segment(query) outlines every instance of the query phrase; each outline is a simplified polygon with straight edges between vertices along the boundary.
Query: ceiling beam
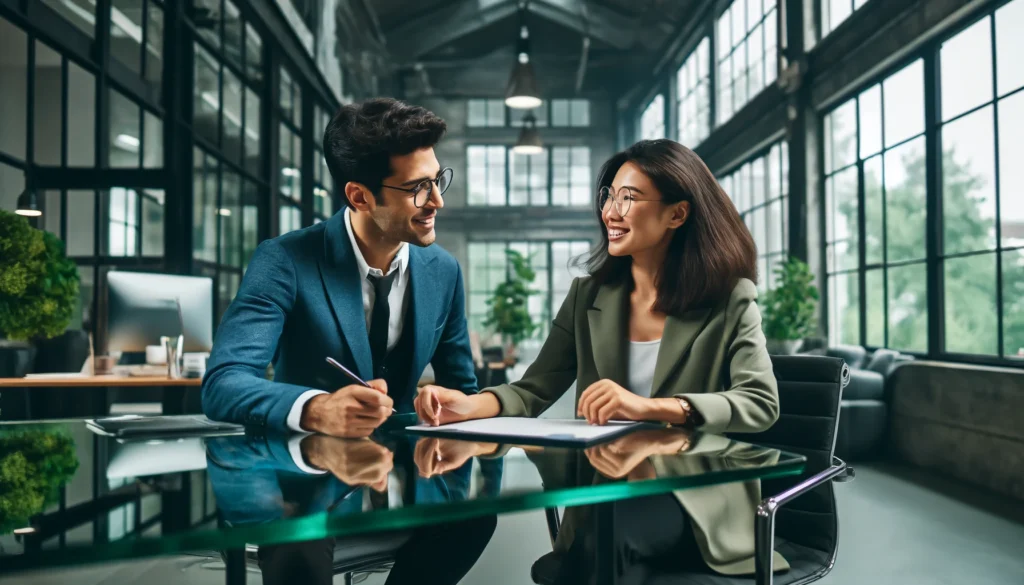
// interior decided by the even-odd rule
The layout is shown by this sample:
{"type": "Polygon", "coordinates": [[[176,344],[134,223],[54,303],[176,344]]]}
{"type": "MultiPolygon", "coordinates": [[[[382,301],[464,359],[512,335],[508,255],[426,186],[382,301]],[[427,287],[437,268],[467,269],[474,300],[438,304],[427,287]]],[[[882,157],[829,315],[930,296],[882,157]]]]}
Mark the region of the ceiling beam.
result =
{"type": "Polygon", "coordinates": [[[419,57],[473,32],[516,14],[518,4],[517,0],[500,0],[483,9],[480,8],[481,0],[464,0],[453,3],[444,3],[435,10],[422,14],[387,32],[387,44],[392,57],[397,61],[414,61],[419,57]]]}
{"type": "Polygon", "coordinates": [[[581,6],[581,0],[531,0],[528,5],[528,11],[586,36],[590,36],[619,50],[630,49],[634,43],[638,26],[638,18],[624,18],[618,13],[603,6],[591,3],[587,5],[585,11],[581,6]]]}

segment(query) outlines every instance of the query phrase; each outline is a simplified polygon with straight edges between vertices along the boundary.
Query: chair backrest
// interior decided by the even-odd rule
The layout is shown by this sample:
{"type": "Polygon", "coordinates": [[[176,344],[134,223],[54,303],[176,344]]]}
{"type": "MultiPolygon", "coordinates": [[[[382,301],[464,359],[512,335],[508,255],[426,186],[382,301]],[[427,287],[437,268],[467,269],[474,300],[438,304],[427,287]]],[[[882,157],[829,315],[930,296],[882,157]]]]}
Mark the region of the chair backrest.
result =
{"type": "MultiPolygon", "coordinates": [[[[762,481],[762,497],[768,497],[777,494],[831,466],[839,418],[842,390],[849,377],[849,370],[842,359],[833,357],[799,356],[771,356],[780,396],[780,419],[768,430],[753,436],[747,435],[737,438],[807,456],[806,470],[800,475],[762,481]]],[[[836,506],[832,482],[826,483],[783,506],[776,516],[776,534],[794,543],[831,553],[835,551],[838,530],[836,506]]]]}

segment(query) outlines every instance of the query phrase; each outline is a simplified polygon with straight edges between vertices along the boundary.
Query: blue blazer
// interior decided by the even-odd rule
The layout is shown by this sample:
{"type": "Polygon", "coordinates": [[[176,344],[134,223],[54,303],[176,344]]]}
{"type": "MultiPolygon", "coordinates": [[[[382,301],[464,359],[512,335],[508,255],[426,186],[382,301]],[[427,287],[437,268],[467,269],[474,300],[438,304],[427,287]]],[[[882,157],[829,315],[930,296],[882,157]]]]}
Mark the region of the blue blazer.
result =
{"type": "MultiPolygon", "coordinates": [[[[352,383],[324,361],[332,356],[366,380],[372,378],[372,360],[367,332],[358,267],[341,210],[329,220],[261,243],[250,261],[239,290],[219,325],[202,388],[203,411],[209,418],[279,431],[287,431],[287,415],[298,396],[311,389],[331,391],[352,383]],[[265,379],[266,365],[274,364],[274,380],[265,379]]],[[[415,320],[405,322],[405,330],[413,333],[409,388],[389,389],[389,393],[400,398],[395,405],[399,413],[412,412],[416,382],[429,362],[433,367],[437,384],[469,393],[478,391],[467,328],[463,276],[457,261],[437,244],[425,248],[409,245],[409,313],[415,320]]]]}

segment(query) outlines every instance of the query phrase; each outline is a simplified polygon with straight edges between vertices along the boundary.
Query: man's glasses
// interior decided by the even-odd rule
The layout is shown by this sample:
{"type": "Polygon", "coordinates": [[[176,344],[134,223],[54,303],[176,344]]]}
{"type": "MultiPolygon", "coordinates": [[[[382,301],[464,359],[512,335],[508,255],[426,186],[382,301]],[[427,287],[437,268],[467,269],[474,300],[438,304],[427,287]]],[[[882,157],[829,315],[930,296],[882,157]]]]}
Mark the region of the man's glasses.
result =
{"type": "Polygon", "coordinates": [[[625,217],[629,210],[633,201],[658,201],[658,199],[644,199],[635,196],[632,190],[628,187],[622,187],[617,192],[607,185],[599,189],[598,196],[598,201],[599,209],[603,212],[607,211],[611,202],[615,207],[621,217],[625,217]]]}
{"type": "Polygon", "coordinates": [[[426,179],[409,188],[387,185],[381,186],[396,190],[411,193],[414,201],[414,205],[418,208],[423,207],[429,199],[435,183],[438,189],[439,197],[443,195],[452,182],[453,172],[453,168],[443,168],[434,180],[426,179]]]}

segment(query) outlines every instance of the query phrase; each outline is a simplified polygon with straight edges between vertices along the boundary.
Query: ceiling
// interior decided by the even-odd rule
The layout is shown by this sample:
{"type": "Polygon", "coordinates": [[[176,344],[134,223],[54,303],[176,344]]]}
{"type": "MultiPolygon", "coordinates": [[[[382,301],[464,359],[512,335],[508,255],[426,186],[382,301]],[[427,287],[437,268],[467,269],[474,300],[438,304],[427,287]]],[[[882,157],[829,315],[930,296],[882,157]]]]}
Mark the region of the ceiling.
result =
{"type": "Polygon", "coordinates": [[[339,7],[339,45],[347,45],[345,64],[351,81],[374,79],[374,83],[395,83],[393,90],[411,98],[426,95],[465,96],[502,96],[514,59],[520,22],[529,28],[531,59],[544,97],[567,97],[576,95],[615,97],[649,77],[654,66],[693,14],[702,0],[475,0],[348,0],[339,7]],[[379,75],[383,68],[392,75],[379,75]]]}

